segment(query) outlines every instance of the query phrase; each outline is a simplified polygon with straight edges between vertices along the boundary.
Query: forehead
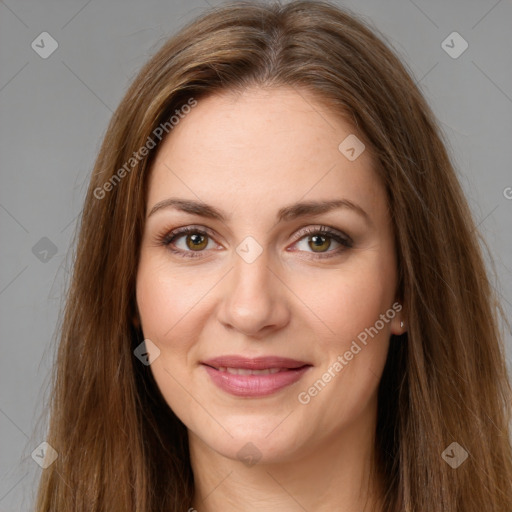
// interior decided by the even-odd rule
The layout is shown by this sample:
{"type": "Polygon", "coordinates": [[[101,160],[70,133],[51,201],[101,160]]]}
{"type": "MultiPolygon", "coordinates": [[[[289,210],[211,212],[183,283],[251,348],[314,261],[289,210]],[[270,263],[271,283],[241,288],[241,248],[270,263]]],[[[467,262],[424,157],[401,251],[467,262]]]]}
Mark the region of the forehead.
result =
{"type": "Polygon", "coordinates": [[[352,126],[307,91],[288,88],[263,89],[254,87],[239,94],[228,93],[216,94],[197,101],[197,105],[176,124],[161,146],[151,171],[149,188],[148,207],[170,195],[205,200],[221,205],[251,209],[253,215],[268,204],[321,198],[325,199],[343,195],[374,208],[382,206],[383,189],[373,169],[373,160],[366,149],[354,160],[349,160],[339,147],[347,138],[357,136],[352,126]]]}

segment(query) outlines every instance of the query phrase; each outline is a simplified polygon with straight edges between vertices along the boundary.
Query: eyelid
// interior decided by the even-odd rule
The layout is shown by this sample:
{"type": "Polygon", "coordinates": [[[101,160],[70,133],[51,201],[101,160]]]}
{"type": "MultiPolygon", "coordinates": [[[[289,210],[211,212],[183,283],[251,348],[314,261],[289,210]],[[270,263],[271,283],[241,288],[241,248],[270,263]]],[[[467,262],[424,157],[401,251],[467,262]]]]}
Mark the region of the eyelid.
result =
{"type": "MultiPolygon", "coordinates": [[[[315,225],[309,225],[303,228],[300,228],[296,237],[295,243],[306,235],[309,234],[316,234],[319,232],[324,232],[327,234],[334,233],[336,234],[348,242],[352,242],[352,240],[346,233],[331,227],[319,224],[315,225]]],[[[181,234],[197,230],[199,232],[204,232],[214,238],[218,235],[208,227],[200,225],[185,225],[187,226],[178,227],[171,230],[164,230],[164,233],[158,238],[168,239],[181,234]]]]}
{"type": "Polygon", "coordinates": [[[196,225],[187,225],[170,230],[165,230],[163,235],[158,237],[165,241],[165,240],[169,240],[180,235],[186,234],[189,232],[195,233],[196,232],[208,234],[211,238],[215,238],[217,236],[215,232],[209,228],[204,226],[196,225]]]}
{"type": "Polygon", "coordinates": [[[300,240],[306,235],[311,234],[320,234],[324,233],[332,238],[334,234],[336,235],[344,240],[348,243],[353,243],[352,239],[345,233],[341,231],[331,227],[319,224],[319,225],[308,226],[299,231],[297,238],[295,243],[300,240]]]}
{"type": "MultiPolygon", "coordinates": [[[[304,228],[299,229],[292,246],[295,245],[308,235],[325,235],[343,247],[323,252],[295,251],[298,252],[305,252],[313,255],[313,259],[319,259],[333,257],[347,249],[351,248],[353,244],[352,238],[338,229],[323,225],[309,225],[304,228]]],[[[216,242],[216,234],[209,228],[205,226],[195,225],[187,225],[170,230],[165,231],[163,235],[157,236],[159,245],[165,245],[172,252],[182,257],[202,257],[201,253],[208,252],[204,250],[200,251],[190,251],[170,248],[172,241],[180,237],[189,233],[197,233],[206,235],[216,242]]]]}

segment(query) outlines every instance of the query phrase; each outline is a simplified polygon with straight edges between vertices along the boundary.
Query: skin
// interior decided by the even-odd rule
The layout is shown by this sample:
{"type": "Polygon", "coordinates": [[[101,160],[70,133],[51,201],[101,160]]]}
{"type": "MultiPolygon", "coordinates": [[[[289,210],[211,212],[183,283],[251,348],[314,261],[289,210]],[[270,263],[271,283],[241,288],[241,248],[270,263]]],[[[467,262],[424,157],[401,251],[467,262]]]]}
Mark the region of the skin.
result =
{"type": "Polygon", "coordinates": [[[199,512],[271,510],[359,511],[381,509],[374,492],[382,489],[379,477],[370,478],[377,407],[377,389],[386,359],[390,335],[402,333],[403,310],[386,323],[338,373],[306,405],[298,400],[349,348],[359,333],[370,327],[396,303],[397,267],[392,228],[384,189],[375,172],[368,149],[352,162],[338,150],[339,143],[356,130],[306,92],[287,88],[264,89],[255,87],[240,94],[222,93],[201,100],[173,130],[160,148],[149,178],[147,215],[158,202],[171,197],[203,201],[225,211],[231,218],[224,222],[164,207],[147,217],[137,277],[137,305],[144,335],[161,351],[150,367],[165,400],[188,429],[192,466],[196,483],[194,506],[199,512]],[[242,354],[248,357],[275,355],[306,361],[313,365],[301,380],[271,395],[257,398],[235,397],[217,388],[199,362],[224,354],[242,354]],[[277,223],[277,209],[299,201],[342,199],[353,201],[367,213],[369,221],[349,207],[277,223]],[[320,239],[320,250],[307,245],[314,235],[303,234],[304,228],[327,226],[352,238],[354,247],[346,248],[332,238],[320,239]],[[199,251],[186,233],[167,246],[161,241],[167,233],[184,225],[211,229],[199,251]],[[262,253],[249,264],[235,250],[248,235],[260,245],[262,253]],[[261,459],[254,465],[247,465],[236,453],[249,442],[256,447],[261,459]],[[169,247],[198,254],[196,258],[179,257],[169,247]]]}

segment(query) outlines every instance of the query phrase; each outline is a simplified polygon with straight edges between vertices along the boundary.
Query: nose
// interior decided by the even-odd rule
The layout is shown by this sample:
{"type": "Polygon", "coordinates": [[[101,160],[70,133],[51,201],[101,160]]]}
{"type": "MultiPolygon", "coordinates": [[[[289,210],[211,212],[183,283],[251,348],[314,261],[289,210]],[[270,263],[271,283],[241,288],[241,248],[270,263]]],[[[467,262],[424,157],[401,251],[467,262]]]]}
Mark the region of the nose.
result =
{"type": "Polygon", "coordinates": [[[276,270],[270,267],[265,251],[254,261],[249,263],[237,255],[234,255],[233,268],[226,277],[222,291],[222,301],[218,314],[219,321],[228,329],[238,331],[248,336],[260,339],[273,331],[281,329],[287,325],[290,320],[290,311],[288,300],[290,292],[283,280],[277,275],[276,270]]]}

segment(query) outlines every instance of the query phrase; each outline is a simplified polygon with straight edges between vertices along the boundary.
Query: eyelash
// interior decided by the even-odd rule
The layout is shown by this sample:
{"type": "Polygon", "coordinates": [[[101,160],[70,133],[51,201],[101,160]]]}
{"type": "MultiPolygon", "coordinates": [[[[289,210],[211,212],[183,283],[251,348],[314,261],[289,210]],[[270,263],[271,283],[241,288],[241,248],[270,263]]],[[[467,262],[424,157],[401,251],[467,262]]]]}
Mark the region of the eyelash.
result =
{"type": "MultiPolygon", "coordinates": [[[[349,248],[353,247],[353,242],[348,236],[340,234],[328,227],[324,226],[311,228],[310,227],[303,230],[300,238],[297,239],[294,245],[307,236],[321,235],[333,239],[343,246],[335,250],[324,253],[312,253],[316,259],[322,259],[334,257],[349,248]]],[[[188,258],[193,258],[202,257],[201,253],[205,251],[184,251],[180,249],[171,248],[171,244],[182,235],[192,233],[213,238],[212,234],[207,230],[192,226],[188,226],[171,231],[160,238],[160,244],[165,246],[173,253],[181,257],[188,258]]]]}

